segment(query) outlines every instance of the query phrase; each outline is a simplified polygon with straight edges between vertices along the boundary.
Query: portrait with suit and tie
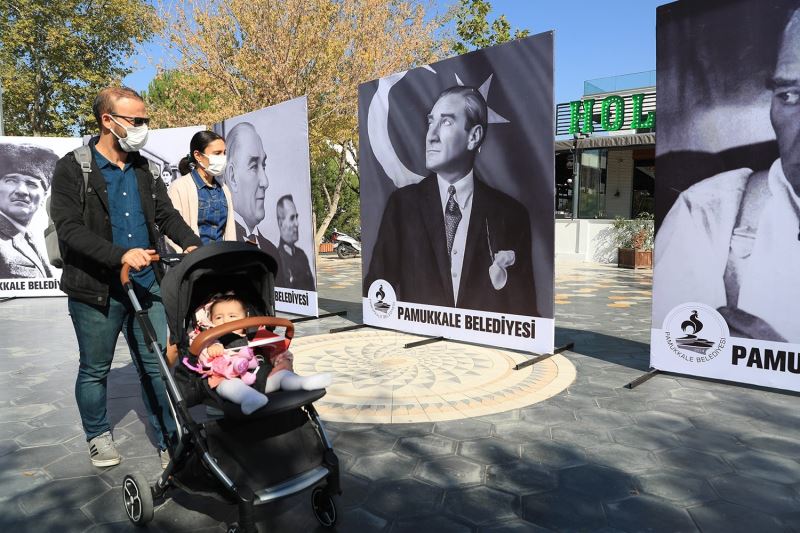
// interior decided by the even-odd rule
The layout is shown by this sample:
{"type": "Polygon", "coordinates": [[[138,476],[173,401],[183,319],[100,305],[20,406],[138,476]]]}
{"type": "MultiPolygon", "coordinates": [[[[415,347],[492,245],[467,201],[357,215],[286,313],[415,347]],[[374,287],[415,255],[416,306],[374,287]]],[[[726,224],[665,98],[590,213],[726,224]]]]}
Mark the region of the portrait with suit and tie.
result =
{"type": "Polygon", "coordinates": [[[427,131],[425,139],[425,165],[430,174],[421,181],[395,190],[390,196],[383,214],[364,285],[365,292],[377,278],[390,283],[399,301],[530,316],[538,316],[532,261],[530,219],[527,208],[507,194],[488,185],[475,170],[475,160],[488,132],[488,107],[479,89],[468,86],[455,86],[442,91],[427,116],[427,131]]]}
{"type": "Polygon", "coordinates": [[[549,350],[552,339],[554,312],[555,201],[553,127],[553,33],[547,32],[388,75],[359,85],[359,156],[362,244],[362,301],[365,322],[415,333],[532,349],[534,344],[521,340],[516,344],[504,333],[489,333],[479,341],[470,325],[452,326],[430,323],[431,316],[479,317],[483,320],[524,320],[536,325],[536,349],[549,350]],[[423,310],[444,315],[409,315],[408,310],[423,310]]]}
{"type": "Polygon", "coordinates": [[[251,122],[241,122],[233,127],[226,136],[227,154],[227,163],[224,174],[224,181],[232,192],[237,241],[245,241],[254,244],[277,260],[278,254],[275,245],[262,234],[259,226],[266,216],[265,205],[266,192],[269,186],[269,179],[266,173],[266,165],[267,155],[261,138],[251,122]]]}
{"type": "Polygon", "coordinates": [[[275,280],[277,309],[295,314],[313,315],[317,313],[316,294],[316,256],[311,192],[307,108],[306,97],[300,97],[226,120],[213,126],[215,131],[225,139],[227,158],[222,179],[231,192],[237,241],[252,243],[274,258],[279,265],[275,280]]]}
{"type": "Polygon", "coordinates": [[[54,274],[41,239],[42,235],[31,226],[39,209],[44,205],[45,197],[49,189],[55,164],[59,158],[51,149],[31,144],[14,144],[0,143],[0,279],[31,278],[52,278],[54,274]]]}

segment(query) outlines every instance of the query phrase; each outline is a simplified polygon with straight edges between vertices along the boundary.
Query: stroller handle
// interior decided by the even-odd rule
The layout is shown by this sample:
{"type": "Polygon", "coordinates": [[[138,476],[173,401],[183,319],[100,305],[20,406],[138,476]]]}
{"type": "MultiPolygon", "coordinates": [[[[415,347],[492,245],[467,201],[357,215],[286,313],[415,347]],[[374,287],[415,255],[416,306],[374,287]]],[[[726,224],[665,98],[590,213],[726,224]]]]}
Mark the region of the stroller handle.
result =
{"type": "Polygon", "coordinates": [[[250,317],[226,323],[209,329],[200,333],[191,344],[189,352],[196,356],[201,353],[203,349],[224,335],[231,333],[238,330],[261,326],[285,327],[285,338],[291,340],[294,335],[294,324],[287,319],[275,317],[260,316],[262,317],[250,317]]]}
{"type": "MultiPolygon", "coordinates": [[[[179,253],[171,254],[173,253],[163,254],[164,255],[154,254],[150,254],[151,263],[161,262],[169,266],[176,264],[185,256],[185,254],[179,253]]],[[[126,287],[128,283],[130,283],[129,275],[131,266],[123,263],[120,274],[120,279],[123,287],[126,287]]]]}
{"type": "MultiPolygon", "coordinates": [[[[120,279],[123,287],[126,287],[130,282],[130,266],[126,263],[122,265],[120,275],[120,279]]],[[[160,256],[157,254],[150,254],[151,263],[160,261],[160,256]]]]}

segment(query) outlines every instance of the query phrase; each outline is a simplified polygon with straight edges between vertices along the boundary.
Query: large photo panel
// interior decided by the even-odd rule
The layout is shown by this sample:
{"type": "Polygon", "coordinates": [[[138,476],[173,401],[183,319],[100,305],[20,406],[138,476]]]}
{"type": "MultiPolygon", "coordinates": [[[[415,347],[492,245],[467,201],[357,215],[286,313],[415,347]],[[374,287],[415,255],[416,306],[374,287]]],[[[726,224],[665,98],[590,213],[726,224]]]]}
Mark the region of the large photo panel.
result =
{"type": "Polygon", "coordinates": [[[359,88],[360,189],[363,248],[363,315],[365,324],[534,352],[551,352],[554,339],[554,158],[553,135],[553,32],[548,32],[364,83],[359,88]]]}
{"type": "Polygon", "coordinates": [[[277,259],[279,268],[275,283],[275,302],[277,310],[294,314],[316,316],[318,312],[316,284],[316,253],[311,192],[307,110],[307,100],[305,96],[227,120],[214,126],[214,131],[225,138],[228,162],[223,178],[232,192],[238,240],[252,242],[277,259]]]}
{"type": "Polygon", "coordinates": [[[663,370],[800,391],[800,321],[795,308],[800,297],[797,275],[800,256],[800,10],[799,0],[716,0],[701,2],[685,0],[657,8],[657,69],[659,116],[656,156],[656,232],[651,343],[651,366],[663,370]]]}
{"type": "Polygon", "coordinates": [[[0,297],[64,296],[59,287],[61,271],[50,265],[45,246],[44,234],[48,221],[45,205],[51,190],[50,186],[55,165],[59,158],[81,145],[80,138],[34,137],[18,137],[6,136],[0,138],[0,297]]]}

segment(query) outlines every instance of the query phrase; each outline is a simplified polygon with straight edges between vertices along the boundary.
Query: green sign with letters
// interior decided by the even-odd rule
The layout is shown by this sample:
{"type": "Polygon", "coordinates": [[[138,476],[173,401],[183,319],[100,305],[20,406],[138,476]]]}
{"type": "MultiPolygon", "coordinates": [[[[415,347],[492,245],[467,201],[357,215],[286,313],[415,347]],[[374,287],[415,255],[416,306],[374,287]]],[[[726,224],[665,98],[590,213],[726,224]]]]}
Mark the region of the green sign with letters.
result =
{"type": "MultiPolygon", "coordinates": [[[[617,131],[623,128],[626,122],[625,109],[625,99],[631,99],[631,114],[629,129],[651,129],[655,127],[655,110],[643,114],[644,93],[636,93],[625,97],[618,95],[609,95],[600,102],[600,122],[604,131],[617,131]]],[[[594,132],[593,116],[596,103],[595,99],[588,98],[581,101],[573,101],[569,103],[570,111],[569,134],[590,134],[594,132]]]]}

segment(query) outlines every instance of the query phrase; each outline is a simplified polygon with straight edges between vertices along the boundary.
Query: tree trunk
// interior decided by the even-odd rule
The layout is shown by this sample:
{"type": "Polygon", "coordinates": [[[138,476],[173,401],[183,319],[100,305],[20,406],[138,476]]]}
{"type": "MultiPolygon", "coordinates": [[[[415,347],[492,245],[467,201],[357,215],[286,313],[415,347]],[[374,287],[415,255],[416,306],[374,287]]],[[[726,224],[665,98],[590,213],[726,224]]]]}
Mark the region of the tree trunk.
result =
{"type": "Polygon", "coordinates": [[[319,245],[337,211],[339,202],[341,197],[341,191],[345,181],[345,174],[347,167],[345,150],[343,149],[340,155],[338,166],[338,174],[334,190],[333,195],[330,195],[327,188],[323,182],[323,191],[325,194],[327,202],[327,212],[319,226],[315,234],[315,247],[319,245]]]}
{"type": "Polygon", "coordinates": [[[344,171],[343,167],[340,171],[336,184],[333,195],[330,196],[330,200],[328,203],[328,209],[326,214],[323,218],[315,234],[315,246],[318,246],[325,234],[338,209],[338,204],[341,197],[341,190],[344,183],[344,171]]]}

